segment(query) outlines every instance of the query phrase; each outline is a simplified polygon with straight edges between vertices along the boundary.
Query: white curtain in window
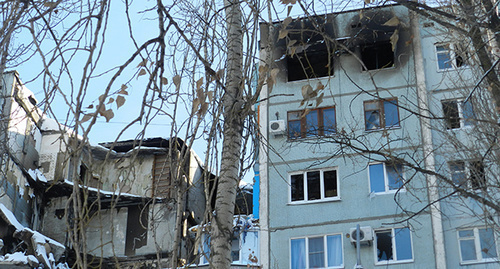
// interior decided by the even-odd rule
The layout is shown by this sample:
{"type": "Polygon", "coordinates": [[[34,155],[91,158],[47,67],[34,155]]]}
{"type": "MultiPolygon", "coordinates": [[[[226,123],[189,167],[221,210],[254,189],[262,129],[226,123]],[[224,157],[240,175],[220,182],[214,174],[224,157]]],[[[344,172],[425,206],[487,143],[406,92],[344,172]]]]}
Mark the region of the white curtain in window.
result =
{"type": "Polygon", "coordinates": [[[295,239],[291,240],[291,268],[294,269],[305,269],[306,267],[305,239],[303,238],[301,239],[295,239]]]}
{"type": "Polygon", "coordinates": [[[327,236],[327,257],[328,265],[329,267],[334,266],[340,266],[343,264],[342,253],[342,240],[341,235],[330,235],[332,236],[327,236]]]}

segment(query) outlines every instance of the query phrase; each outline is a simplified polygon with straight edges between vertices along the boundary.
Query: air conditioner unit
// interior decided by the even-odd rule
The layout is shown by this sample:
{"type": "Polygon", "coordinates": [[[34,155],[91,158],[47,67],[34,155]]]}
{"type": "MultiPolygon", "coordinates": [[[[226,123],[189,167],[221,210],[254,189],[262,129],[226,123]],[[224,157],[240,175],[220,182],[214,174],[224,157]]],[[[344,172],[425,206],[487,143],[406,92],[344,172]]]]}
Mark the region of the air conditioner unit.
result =
{"type": "Polygon", "coordinates": [[[286,130],[285,121],[283,120],[272,120],[274,121],[270,121],[269,129],[269,133],[275,135],[281,135],[285,134],[286,130]]]}
{"type": "MultiPolygon", "coordinates": [[[[371,244],[374,239],[374,233],[373,229],[369,226],[364,226],[366,227],[360,227],[360,243],[362,244],[366,244],[371,245],[371,244]]],[[[356,244],[356,228],[351,228],[350,231],[350,239],[351,243],[356,244]]]]}

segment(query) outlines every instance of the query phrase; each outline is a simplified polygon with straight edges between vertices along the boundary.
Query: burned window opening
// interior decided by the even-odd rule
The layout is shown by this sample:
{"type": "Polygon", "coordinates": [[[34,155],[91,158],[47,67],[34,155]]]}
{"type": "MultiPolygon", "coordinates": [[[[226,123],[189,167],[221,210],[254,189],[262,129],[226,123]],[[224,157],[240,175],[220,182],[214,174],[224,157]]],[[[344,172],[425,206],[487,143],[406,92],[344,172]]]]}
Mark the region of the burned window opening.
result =
{"type": "Polygon", "coordinates": [[[312,20],[303,20],[292,22],[287,29],[288,33],[286,38],[287,42],[287,46],[286,61],[288,73],[288,81],[295,81],[307,79],[324,77],[333,75],[333,65],[334,55],[332,47],[329,42],[329,38],[334,38],[333,29],[330,24],[326,23],[324,18],[317,17],[312,20]]]}
{"type": "Polygon", "coordinates": [[[317,78],[329,76],[333,75],[333,54],[328,52],[325,45],[324,50],[314,51],[306,51],[302,53],[296,53],[292,56],[287,56],[288,81],[295,81],[313,78],[317,78]]]}
{"type": "Polygon", "coordinates": [[[368,12],[362,16],[354,16],[349,28],[351,38],[348,43],[347,46],[355,50],[364,65],[363,70],[374,70],[394,67],[396,58],[395,54],[397,45],[399,38],[399,29],[401,26],[400,20],[393,12],[368,12]]]}
{"type": "Polygon", "coordinates": [[[394,53],[392,49],[392,44],[388,41],[384,42],[378,42],[374,44],[361,45],[361,58],[364,65],[364,70],[373,70],[394,67],[394,53]]]}

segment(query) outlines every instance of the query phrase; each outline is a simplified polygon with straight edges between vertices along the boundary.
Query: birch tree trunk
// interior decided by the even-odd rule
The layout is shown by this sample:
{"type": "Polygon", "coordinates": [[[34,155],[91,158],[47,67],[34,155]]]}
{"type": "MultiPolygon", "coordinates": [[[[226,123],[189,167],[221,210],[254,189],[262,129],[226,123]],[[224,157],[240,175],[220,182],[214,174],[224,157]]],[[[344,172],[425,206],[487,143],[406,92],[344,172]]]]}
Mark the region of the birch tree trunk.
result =
{"type": "Polygon", "coordinates": [[[230,254],[231,246],[230,242],[233,230],[233,218],[235,203],[236,192],[239,181],[239,165],[240,161],[242,133],[244,117],[242,108],[243,104],[242,94],[243,90],[242,75],[243,50],[242,41],[242,28],[240,4],[237,0],[225,0],[226,11],[227,37],[227,46],[228,50],[227,55],[225,92],[223,98],[223,117],[224,121],[223,134],[223,144],[220,175],[218,182],[216,198],[215,211],[212,221],[211,252],[212,261],[211,268],[217,268],[219,269],[230,268],[231,260],[230,254]]]}

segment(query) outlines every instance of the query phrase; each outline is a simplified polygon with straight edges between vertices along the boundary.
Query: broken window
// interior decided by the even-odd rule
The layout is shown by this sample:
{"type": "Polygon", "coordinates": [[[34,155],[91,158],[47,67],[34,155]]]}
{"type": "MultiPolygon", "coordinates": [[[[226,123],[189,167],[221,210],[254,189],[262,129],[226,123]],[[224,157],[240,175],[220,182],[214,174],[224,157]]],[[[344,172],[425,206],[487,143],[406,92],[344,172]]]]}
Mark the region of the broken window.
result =
{"type": "Polygon", "coordinates": [[[468,162],[460,161],[453,161],[448,163],[451,175],[451,179],[453,183],[457,186],[466,188],[470,188],[474,190],[482,189],[486,189],[486,176],[485,169],[484,165],[482,161],[472,161],[468,162]]]}
{"type": "Polygon", "coordinates": [[[412,249],[411,236],[409,228],[395,228],[393,229],[380,230],[375,232],[376,238],[375,242],[377,247],[375,247],[377,260],[378,263],[387,263],[408,260],[413,260],[412,249]]]}
{"type": "Polygon", "coordinates": [[[442,105],[444,117],[446,122],[446,129],[456,129],[461,128],[467,126],[471,126],[475,118],[475,114],[471,102],[466,102],[459,100],[448,100],[446,101],[442,101],[442,105]]]}
{"type": "Polygon", "coordinates": [[[300,53],[295,53],[292,55],[288,55],[287,59],[288,81],[296,81],[306,79],[316,78],[329,76],[333,75],[333,57],[329,53],[326,46],[319,46],[324,48],[316,50],[307,49],[300,53]]]}
{"type": "Polygon", "coordinates": [[[365,124],[365,130],[374,130],[386,128],[399,127],[399,117],[397,99],[385,99],[381,100],[366,101],[364,102],[365,124]]]}
{"type": "Polygon", "coordinates": [[[125,255],[130,256],[135,255],[135,250],[147,244],[148,218],[149,210],[149,206],[139,205],[129,206],[128,209],[127,224],[125,248],[125,255]]]}
{"type": "Polygon", "coordinates": [[[307,111],[307,112],[303,110],[299,111],[294,111],[288,112],[288,134],[290,139],[303,138],[313,136],[327,136],[332,134],[336,132],[335,109],[334,107],[327,107],[325,108],[320,108],[307,111]]]}
{"type": "Polygon", "coordinates": [[[308,171],[303,173],[293,174],[290,175],[291,189],[291,202],[306,201],[310,201],[324,199],[338,198],[338,187],[337,170],[317,170],[315,171],[308,171]]]}
{"type": "Polygon", "coordinates": [[[334,235],[330,235],[313,237],[299,238],[291,239],[291,269],[316,268],[343,268],[342,237],[339,233],[334,235]]]}
{"type": "Polygon", "coordinates": [[[350,48],[356,52],[362,62],[363,70],[375,70],[393,67],[395,66],[395,54],[399,37],[400,19],[391,12],[372,12],[368,11],[364,16],[355,16],[351,22],[350,32],[350,40],[346,43],[350,48]]]}
{"type": "Polygon", "coordinates": [[[172,196],[170,192],[172,188],[171,183],[170,168],[168,155],[164,154],[162,155],[155,155],[153,167],[153,193],[155,197],[163,197],[168,198],[172,196]]]}
{"type": "Polygon", "coordinates": [[[497,261],[498,256],[495,237],[494,230],[490,228],[471,228],[473,229],[459,230],[458,233],[458,237],[460,252],[460,259],[462,263],[475,262],[480,262],[497,261]]]}
{"type": "Polygon", "coordinates": [[[486,184],[485,169],[482,161],[472,161],[470,164],[470,174],[471,188],[475,190],[480,189],[484,189],[486,186],[486,184]]]}
{"type": "Polygon", "coordinates": [[[316,17],[311,20],[307,19],[300,20],[290,23],[288,28],[286,57],[288,74],[288,81],[295,81],[314,78],[324,77],[333,75],[333,55],[330,43],[327,37],[331,37],[333,35],[330,30],[326,29],[332,25],[327,24],[323,18],[316,17]]]}
{"type": "MultiPolygon", "coordinates": [[[[256,252],[259,240],[258,235],[258,231],[248,230],[246,226],[243,230],[238,230],[238,227],[234,227],[233,236],[231,240],[231,258],[232,264],[246,265],[258,262],[255,260],[256,254],[258,257],[258,251],[256,252]]],[[[209,264],[211,254],[210,249],[211,239],[209,233],[203,233],[201,236],[201,241],[198,248],[199,264],[209,264]]]]}
{"type": "Polygon", "coordinates": [[[237,234],[232,238],[231,249],[231,258],[232,262],[236,262],[240,260],[240,244],[239,235],[237,234]]]}
{"type": "Polygon", "coordinates": [[[457,44],[439,44],[435,46],[436,50],[436,55],[438,67],[438,70],[444,70],[463,67],[466,65],[467,53],[465,49],[457,44]]]}
{"type": "Polygon", "coordinates": [[[366,44],[360,46],[361,52],[361,59],[363,63],[366,70],[373,70],[392,67],[394,66],[394,54],[391,43],[388,41],[383,42],[378,42],[374,44],[366,44]]]}
{"type": "Polygon", "coordinates": [[[400,164],[376,163],[369,165],[370,191],[376,193],[384,192],[388,192],[396,190],[403,188],[404,183],[403,170],[403,166],[400,164]]]}

